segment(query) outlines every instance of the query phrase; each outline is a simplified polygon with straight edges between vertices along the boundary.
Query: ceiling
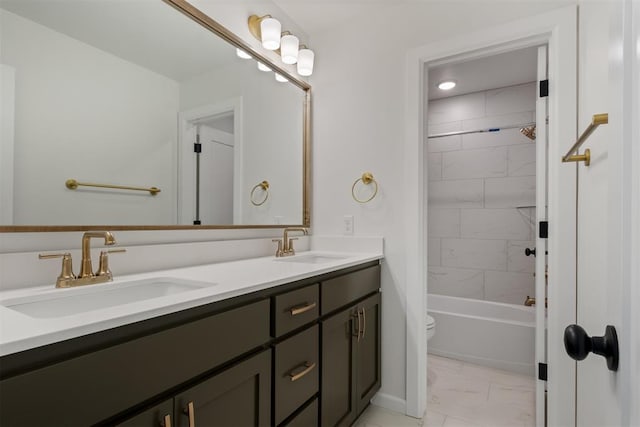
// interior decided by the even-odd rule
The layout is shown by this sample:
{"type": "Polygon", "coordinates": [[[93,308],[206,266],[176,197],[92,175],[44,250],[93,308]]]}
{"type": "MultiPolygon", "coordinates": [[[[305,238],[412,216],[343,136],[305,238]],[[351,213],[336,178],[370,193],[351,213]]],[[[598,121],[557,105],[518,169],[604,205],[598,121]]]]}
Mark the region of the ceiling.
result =
{"type": "Polygon", "coordinates": [[[106,1],[88,0],[0,0],[0,7],[11,12],[104,51],[178,81],[182,81],[224,65],[235,58],[235,49],[221,39],[213,36],[210,32],[174,10],[171,6],[159,1],[146,1],[112,0],[106,1]]]}
{"type": "Polygon", "coordinates": [[[428,96],[430,100],[460,95],[487,90],[516,85],[535,81],[537,72],[537,47],[531,47],[473,60],[442,65],[428,69],[428,96]],[[456,87],[447,91],[443,91],[437,88],[438,83],[451,79],[457,83],[456,87]]]}

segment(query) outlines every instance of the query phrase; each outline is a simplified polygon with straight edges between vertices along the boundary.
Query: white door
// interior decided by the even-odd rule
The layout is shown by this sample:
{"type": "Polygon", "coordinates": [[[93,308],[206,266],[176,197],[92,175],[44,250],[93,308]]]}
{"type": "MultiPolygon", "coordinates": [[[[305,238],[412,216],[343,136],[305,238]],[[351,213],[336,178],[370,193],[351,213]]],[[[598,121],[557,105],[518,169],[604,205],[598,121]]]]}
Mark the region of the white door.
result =
{"type": "MultiPolygon", "coordinates": [[[[547,220],[547,131],[548,101],[547,97],[538,96],[536,104],[536,225],[547,220]]],[[[535,353],[536,369],[542,364],[546,365],[547,361],[546,334],[546,303],[547,291],[546,287],[547,239],[541,237],[538,231],[536,238],[535,288],[536,292],[536,332],[535,353]]],[[[539,379],[536,382],[536,426],[541,427],[546,426],[546,400],[545,395],[546,381],[539,379]]],[[[547,46],[538,47],[537,73],[537,81],[541,82],[547,79],[547,46]]]]}
{"type": "Polygon", "coordinates": [[[580,11],[578,134],[587,128],[594,114],[609,113],[609,124],[598,127],[579,151],[590,150],[591,160],[589,167],[583,163],[563,165],[568,168],[577,168],[578,194],[576,204],[577,238],[577,269],[576,306],[577,322],[589,336],[603,336],[608,324],[617,330],[621,353],[617,370],[610,370],[605,358],[591,353],[583,360],[577,362],[576,381],[576,426],[613,426],[632,425],[631,412],[640,402],[630,400],[638,386],[633,374],[630,347],[632,338],[637,342],[638,336],[631,333],[633,328],[630,319],[632,303],[626,295],[631,295],[630,274],[633,264],[639,261],[630,258],[633,252],[630,239],[634,226],[640,219],[630,217],[633,211],[629,202],[635,185],[631,181],[632,165],[627,154],[632,146],[629,136],[625,131],[637,117],[624,120],[625,115],[629,115],[631,102],[624,102],[632,88],[631,81],[638,82],[638,76],[623,72],[625,58],[621,53],[634,57],[633,48],[625,50],[622,37],[634,20],[625,20],[625,7],[630,11],[633,0],[623,0],[619,2],[582,2],[580,11]]]}

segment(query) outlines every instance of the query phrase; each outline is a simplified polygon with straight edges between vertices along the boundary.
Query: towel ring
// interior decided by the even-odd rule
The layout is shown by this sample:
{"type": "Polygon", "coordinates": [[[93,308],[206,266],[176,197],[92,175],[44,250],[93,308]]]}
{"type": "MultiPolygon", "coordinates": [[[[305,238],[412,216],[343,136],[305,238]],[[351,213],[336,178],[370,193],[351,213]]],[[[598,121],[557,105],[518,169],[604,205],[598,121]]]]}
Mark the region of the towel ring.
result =
{"type": "Polygon", "coordinates": [[[264,204],[267,200],[269,196],[269,184],[266,180],[254,186],[250,194],[250,199],[251,203],[255,206],[260,206],[264,204]],[[254,200],[255,193],[258,188],[261,188],[265,193],[263,200],[258,202],[254,200]]]}
{"type": "Polygon", "coordinates": [[[355,181],[352,186],[352,195],[353,199],[359,203],[363,204],[368,202],[372,200],[377,195],[378,189],[378,184],[371,172],[364,172],[362,176],[355,181]],[[368,185],[372,183],[376,186],[375,187],[373,194],[368,198],[364,200],[356,198],[355,190],[356,186],[361,180],[364,185],[368,185]]]}

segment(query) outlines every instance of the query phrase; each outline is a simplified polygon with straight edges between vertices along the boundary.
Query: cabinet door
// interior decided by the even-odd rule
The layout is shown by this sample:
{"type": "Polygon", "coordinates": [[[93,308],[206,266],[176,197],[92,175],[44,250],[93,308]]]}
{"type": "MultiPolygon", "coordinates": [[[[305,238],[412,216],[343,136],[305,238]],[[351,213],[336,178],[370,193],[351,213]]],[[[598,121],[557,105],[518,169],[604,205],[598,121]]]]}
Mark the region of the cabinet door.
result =
{"type": "Polygon", "coordinates": [[[370,297],[358,305],[356,310],[360,312],[362,327],[360,333],[360,339],[356,340],[357,346],[355,367],[357,379],[356,379],[357,413],[359,414],[364,410],[375,393],[380,389],[381,381],[381,294],[379,293],[370,297]]]}
{"type": "Polygon", "coordinates": [[[175,401],[175,411],[176,425],[179,427],[192,425],[212,427],[253,426],[269,426],[271,417],[271,351],[265,351],[228,369],[176,396],[175,401]]]}
{"type": "Polygon", "coordinates": [[[121,423],[117,424],[118,427],[170,427],[174,425],[173,410],[173,399],[169,399],[133,417],[132,417],[121,423]]]}
{"type": "Polygon", "coordinates": [[[353,309],[347,309],[321,322],[322,348],[321,371],[321,423],[322,427],[346,426],[350,425],[356,417],[356,402],[353,366],[354,362],[356,339],[351,337],[356,334],[353,309]]]}

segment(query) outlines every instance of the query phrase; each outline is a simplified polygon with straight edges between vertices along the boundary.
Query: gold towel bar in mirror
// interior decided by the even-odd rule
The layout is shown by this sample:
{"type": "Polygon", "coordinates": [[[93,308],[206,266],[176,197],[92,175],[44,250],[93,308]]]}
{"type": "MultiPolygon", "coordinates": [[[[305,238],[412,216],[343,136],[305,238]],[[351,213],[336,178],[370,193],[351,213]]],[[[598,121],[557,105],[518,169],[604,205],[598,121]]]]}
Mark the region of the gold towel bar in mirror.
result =
{"type": "Polygon", "coordinates": [[[260,183],[254,186],[250,194],[250,199],[251,203],[255,206],[260,206],[264,204],[267,200],[269,196],[269,182],[265,180],[260,183]],[[264,198],[260,201],[255,201],[255,193],[258,188],[262,189],[264,193],[264,198]]]}
{"type": "Polygon", "coordinates": [[[603,125],[608,123],[608,113],[602,113],[593,115],[591,124],[589,125],[563,158],[562,157],[562,162],[575,162],[584,161],[586,166],[590,166],[590,150],[587,148],[583,154],[573,154],[578,151],[582,145],[599,125],[603,125]]]}
{"type": "Polygon", "coordinates": [[[352,186],[352,195],[353,199],[359,203],[366,203],[370,201],[377,195],[378,189],[378,184],[371,172],[364,172],[362,176],[355,181],[352,186]],[[369,198],[365,199],[360,199],[357,197],[355,192],[356,186],[360,181],[366,185],[373,183],[375,187],[373,193],[369,198]]]}
{"type": "Polygon", "coordinates": [[[154,196],[161,191],[158,187],[151,187],[147,188],[143,187],[123,186],[119,185],[103,184],[92,183],[80,182],[74,179],[68,179],[65,183],[66,187],[72,190],[76,189],[80,186],[94,187],[103,188],[118,189],[149,192],[150,194],[154,196]]]}

